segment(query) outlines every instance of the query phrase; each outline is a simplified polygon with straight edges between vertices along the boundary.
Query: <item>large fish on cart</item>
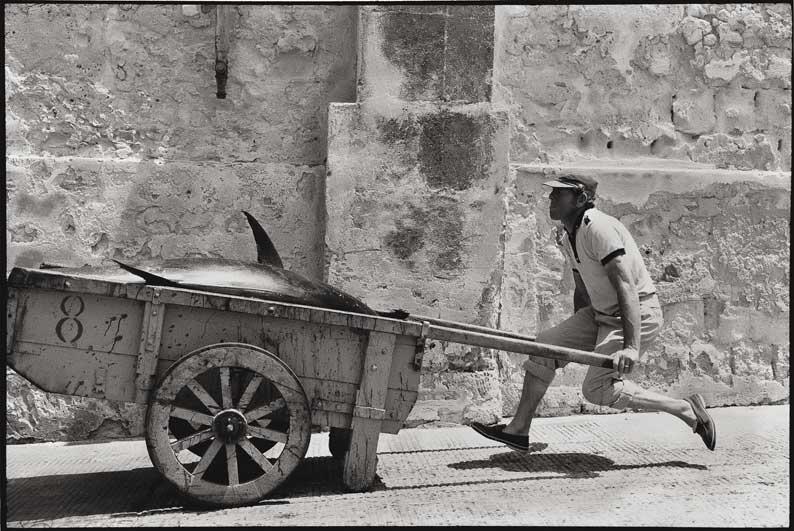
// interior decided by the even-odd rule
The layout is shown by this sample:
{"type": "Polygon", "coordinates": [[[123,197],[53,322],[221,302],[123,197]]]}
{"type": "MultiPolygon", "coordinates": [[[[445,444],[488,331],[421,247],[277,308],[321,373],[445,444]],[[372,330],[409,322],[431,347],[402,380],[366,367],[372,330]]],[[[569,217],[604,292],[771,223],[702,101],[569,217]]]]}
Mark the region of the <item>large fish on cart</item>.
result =
{"type": "Polygon", "coordinates": [[[173,259],[129,265],[113,259],[119,266],[90,266],[75,268],[43,264],[43,268],[54,269],[61,273],[119,282],[131,283],[143,281],[150,285],[206,290],[240,296],[250,296],[297,304],[302,304],[372,315],[377,313],[357,298],[327,284],[312,280],[284,268],[282,260],[265,230],[250,213],[243,211],[252,229],[257,249],[257,263],[236,260],[200,257],[173,259]]]}

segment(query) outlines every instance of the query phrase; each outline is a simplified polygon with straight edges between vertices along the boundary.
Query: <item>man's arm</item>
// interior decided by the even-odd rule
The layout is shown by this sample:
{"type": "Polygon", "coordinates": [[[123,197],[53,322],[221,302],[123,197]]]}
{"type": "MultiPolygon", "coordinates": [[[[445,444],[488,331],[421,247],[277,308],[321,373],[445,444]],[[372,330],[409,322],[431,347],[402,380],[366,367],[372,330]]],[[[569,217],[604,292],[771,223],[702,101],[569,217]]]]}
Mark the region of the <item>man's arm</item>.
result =
{"type": "Polygon", "coordinates": [[[630,372],[633,365],[639,358],[641,318],[638,292],[629,272],[624,254],[613,258],[605,265],[606,273],[611,284],[616,291],[619,305],[624,336],[623,349],[614,355],[619,362],[618,373],[630,372]]]}
{"type": "Polygon", "coordinates": [[[581,278],[580,274],[577,270],[573,270],[573,276],[575,284],[574,299],[573,297],[574,311],[576,312],[580,309],[589,306],[591,302],[583,281],[581,278]]]}

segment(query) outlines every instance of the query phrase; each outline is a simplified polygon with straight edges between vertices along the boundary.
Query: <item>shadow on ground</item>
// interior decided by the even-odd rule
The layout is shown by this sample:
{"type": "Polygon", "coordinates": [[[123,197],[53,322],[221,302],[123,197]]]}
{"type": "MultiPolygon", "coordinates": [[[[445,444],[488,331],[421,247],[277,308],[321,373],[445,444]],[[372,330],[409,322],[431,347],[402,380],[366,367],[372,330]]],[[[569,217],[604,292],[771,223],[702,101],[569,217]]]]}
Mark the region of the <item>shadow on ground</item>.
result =
{"type": "MultiPolygon", "coordinates": [[[[7,480],[7,522],[44,521],[77,516],[108,514],[119,517],[141,514],[176,512],[207,512],[215,509],[195,505],[185,498],[152,467],[121,471],[58,475],[13,479],[7,480]]],[[[676,461],[634,465],[619,465],[607,458],[592,454],[578,453],[538,454],[507,451],[482,460],[472,460],[449,464],[450,468],[461,470],[500,468],[506,471],[562,474],[566,477],[596,477],[598,472],[653,467],[675,467],[705,469],[705,466],[676,461]]],[[[290,499],[302,497],[341,494],[347,492],[342,483],[342,462],[331,457],[313,457],[304,459],[285,483],[256,505],[288,504],[290,499]]],[[[408,486],[388,487],[377,477],[370,491],[384,491],[416,488],[408,486]]],[[[529,476],[508,480],[513,481],[538,478],[529,476]]],[[[546,447],[537,446],[531,450],[539,451],[546,447]]],[[[484,479],[481,483],[491,483],[493,479],[484,479]]],[[[465,483],[472,483],[469,477],[465,483]]]]}
{"type": "MultiPolygon", "coordinates": [[[[41,521],[78,516],[105,514],[124,516],[140,513],[179,511],[205,512],[213,509],[194,505],[191,501],[186,499],[152,467],[121,471],[69,474],[10,479],[6,482],[7,522],[41,521]]],[[[290,498],[347,492],[342,483],[342,462],[329,457],[304,458],[289,479],[264,500],[259,505],[287,503],[290,498]]],[[[381,483],[376,479],[375,489],[383,487],[381,483]]]]}
{"type": "Polygon", "coordinates": [[[703,470],[707,469],[705,465],[692,464],[681,461],[671,461],[625,465],[617,464],[610,459],[599,455],[584,453],[546,453],[538,454],[514,452],[510,451],[490,456],[487,460],[470,460],[449,464],[450,469],[464,470],[498,468],[511,472],[548,473],[563,474],[567,477],[598,477],[598,472],[664,467],[689,468],[703,470]]]}

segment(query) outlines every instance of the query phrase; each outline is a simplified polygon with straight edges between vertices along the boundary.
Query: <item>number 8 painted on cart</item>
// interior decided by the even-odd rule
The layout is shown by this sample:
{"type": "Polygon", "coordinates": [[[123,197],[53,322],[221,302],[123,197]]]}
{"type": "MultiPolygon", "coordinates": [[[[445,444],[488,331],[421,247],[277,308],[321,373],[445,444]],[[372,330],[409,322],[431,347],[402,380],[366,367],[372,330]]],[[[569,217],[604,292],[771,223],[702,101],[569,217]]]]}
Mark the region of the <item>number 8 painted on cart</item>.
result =
{"type": "Polygon", "coordinates": [[[81,297],[73,295],[68,295],[61,301],[60,308],[65,317],[59,320],[55,328],[56,334],[61,341],[65,343],[74,343],[82,336],[83,330],[83,324],[76,318],[84,311],[85,305],[81,297]],[[68,341],[64,336],[64,330],[67,336],[74,336],[68,341]]]}

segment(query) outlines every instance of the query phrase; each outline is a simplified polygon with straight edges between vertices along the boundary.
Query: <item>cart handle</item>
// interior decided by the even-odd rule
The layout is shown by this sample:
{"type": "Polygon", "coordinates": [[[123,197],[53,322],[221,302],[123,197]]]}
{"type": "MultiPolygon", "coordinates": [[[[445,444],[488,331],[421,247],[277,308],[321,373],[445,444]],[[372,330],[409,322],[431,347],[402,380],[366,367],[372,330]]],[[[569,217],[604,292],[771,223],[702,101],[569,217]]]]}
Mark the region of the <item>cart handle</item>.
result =
{"type": "MultiPolygon", "coordinates": [[[[611,356],[591,352],[535,342],[526,338],[514,337],[509,337],[505,334],[496,334],[495,331],[483,332],[430,324],[427,334],[428,338],[479,347],[496,349],[521,354],[531,355],[611,369],[615,369],[611,356]]],[[[471,328],[475,325],[467,325],[471,328]]]]}

